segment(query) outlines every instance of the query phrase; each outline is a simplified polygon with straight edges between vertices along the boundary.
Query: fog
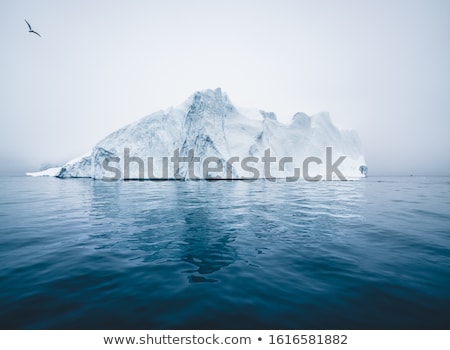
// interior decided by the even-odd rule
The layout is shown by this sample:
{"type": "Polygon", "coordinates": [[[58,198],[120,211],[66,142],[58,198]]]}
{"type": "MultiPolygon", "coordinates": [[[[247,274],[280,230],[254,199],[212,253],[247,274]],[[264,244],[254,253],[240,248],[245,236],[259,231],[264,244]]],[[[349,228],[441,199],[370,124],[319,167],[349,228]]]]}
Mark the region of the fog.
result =
{"type": "Polygon", "coordinates": [[[180,103],[197,90],[221,87],[235,105],[274,111],[280,121],[288,123],[294,113],[300,111],[311,114],[327,110],[336,126],[342,129],[355,129],[360,136],[371,175],[450,175],[450,2],[444,1],[193,1],[11,1],[0,0],[0,165],[0,175],[19,175],[49,164],[59,165],[86,152],[98,141],[114,130],[153,112],[180,103]],[[29,33],[25,18],[42,37],[29,33]]]}

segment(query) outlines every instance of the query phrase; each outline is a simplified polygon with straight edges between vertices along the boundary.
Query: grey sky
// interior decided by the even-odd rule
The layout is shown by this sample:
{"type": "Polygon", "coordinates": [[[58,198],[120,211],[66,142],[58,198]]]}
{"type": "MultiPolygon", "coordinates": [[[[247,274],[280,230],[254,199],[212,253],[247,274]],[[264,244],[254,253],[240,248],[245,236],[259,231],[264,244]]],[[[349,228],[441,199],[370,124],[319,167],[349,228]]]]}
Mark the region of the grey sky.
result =
{"type": "Polygon", "coordinates": [[[110,132],[145,115],[181,102],[196,90],[221,87],[236,105],[263,109],[276,112],[279,120],[287,122],[297,110],[312,114],[327,109],[338,128],[357,130],[364,145],[366,158],[371,174],[450,174],[450,1],[244,1],[135,1],[0,1],[0,175],[21,173],[38,168],[45,163],[61,163],[85,152],[110,132]],[[42,37],[28,33],[24,17],[42,37]]]}

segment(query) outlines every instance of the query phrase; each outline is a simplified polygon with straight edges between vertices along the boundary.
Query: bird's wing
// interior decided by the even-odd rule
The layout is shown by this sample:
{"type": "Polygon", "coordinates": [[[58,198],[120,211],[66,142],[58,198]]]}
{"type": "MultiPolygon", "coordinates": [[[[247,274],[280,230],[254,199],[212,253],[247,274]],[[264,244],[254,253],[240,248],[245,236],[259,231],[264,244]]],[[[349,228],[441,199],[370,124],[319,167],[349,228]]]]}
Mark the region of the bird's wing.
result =
{"type": "Polygon", "coordinates": [[[31,25],[27,22],[26,18],[25,21],[27,24],[30,30],[32,30],[31,25]]]}
{"type": "Polygon", "coordinates": [[[41,35],[33,30],[31,30],[31,32],[36,34],[37,35],[41,37],[41,35]]]}

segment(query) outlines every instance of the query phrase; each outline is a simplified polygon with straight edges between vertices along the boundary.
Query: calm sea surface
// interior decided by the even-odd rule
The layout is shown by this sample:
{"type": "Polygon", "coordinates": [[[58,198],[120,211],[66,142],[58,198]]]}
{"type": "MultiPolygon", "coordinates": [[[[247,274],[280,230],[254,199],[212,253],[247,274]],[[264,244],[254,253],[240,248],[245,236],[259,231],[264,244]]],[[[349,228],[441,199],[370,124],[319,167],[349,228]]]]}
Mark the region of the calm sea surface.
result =
{"type": "Polygon", "coordinates": [[[223,181],[209,182],[126,182],[108,183],[86,179],[18,178],[0,178],[0,329],[340,329],[450,328],[450,177],[367,178],[360,181],[304,183],[223,181]]]}

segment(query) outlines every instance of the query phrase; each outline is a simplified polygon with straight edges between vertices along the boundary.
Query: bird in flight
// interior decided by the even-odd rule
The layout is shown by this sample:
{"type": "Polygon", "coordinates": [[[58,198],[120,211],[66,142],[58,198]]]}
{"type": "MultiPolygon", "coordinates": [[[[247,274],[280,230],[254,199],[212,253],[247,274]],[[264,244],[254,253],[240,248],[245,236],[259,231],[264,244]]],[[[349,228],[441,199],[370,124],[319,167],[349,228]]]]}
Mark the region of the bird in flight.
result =
{"type": "Polygon", "coordinates": [[[27,24],[29,28],[29,33],[33,33],[41,37],[41,35],[32,29],[31,25],[30,25],[26,19],[25,20],[25,21],[27,24]]]}

